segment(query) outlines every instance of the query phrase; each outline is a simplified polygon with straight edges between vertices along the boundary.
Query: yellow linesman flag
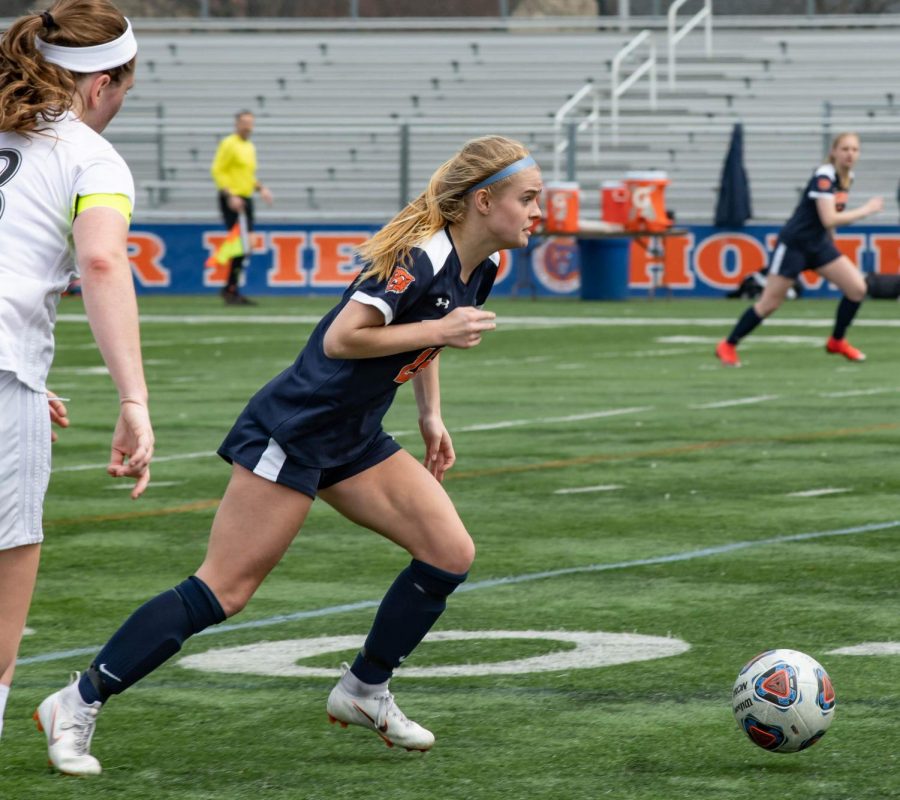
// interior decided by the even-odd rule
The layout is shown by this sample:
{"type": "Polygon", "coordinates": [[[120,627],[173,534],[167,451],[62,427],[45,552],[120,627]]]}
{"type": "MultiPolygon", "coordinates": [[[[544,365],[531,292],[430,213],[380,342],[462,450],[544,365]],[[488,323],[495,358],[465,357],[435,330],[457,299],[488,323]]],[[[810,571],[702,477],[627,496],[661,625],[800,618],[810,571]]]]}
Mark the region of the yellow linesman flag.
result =
{"type": "Polygon", "coordinates": [[[228,264],[235,258],[243,256],[245,253],[243,240],[241,234],[240,222],[234,225],[218,248],[210,255],[206,262],[206,267],[211,268],[217,266],[224,266],[228,264]]]}
{"type": "Polygon", "coordinates": [[[249,255],[249,232],[246,214],[240,213],[238,219],[221,244],[208,258],[205,265],[209,268],[228,265],[233,259],[249,255]]]}

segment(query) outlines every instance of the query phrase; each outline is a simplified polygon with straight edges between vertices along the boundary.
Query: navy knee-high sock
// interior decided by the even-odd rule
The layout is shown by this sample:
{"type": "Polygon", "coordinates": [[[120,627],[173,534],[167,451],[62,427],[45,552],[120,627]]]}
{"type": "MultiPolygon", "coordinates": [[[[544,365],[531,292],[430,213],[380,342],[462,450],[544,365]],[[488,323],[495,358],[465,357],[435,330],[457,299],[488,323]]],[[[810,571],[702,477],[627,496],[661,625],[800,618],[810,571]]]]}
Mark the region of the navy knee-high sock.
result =
{"type": "Polygon", "coordinates": [[[861,306],[861,302],[855,302],[850,300],[846,297],[842,297],[837,309],[835,323],[832,335],[834,339],[843,339],[858,310],[861,306]]]}
{"type": "Polygon", "coordinates": [[[216,597],[205,583],[196,576],[191,576],[180,584],[150,600],[134,612],[105,645],[79,681],[79,691],[86,702],[105,701],[110,695],[119,694],[159,666],[180,650],[182,643],[191,636],[212,625],[223,621],[226,617],[216,597]]]}
{"type": "Polygon", "coordinates": [[[448,572],[413,558],[410,565],[399,574],[381,602],[374,621],[363,648],[350,669],[361,682],[380,685],[389,679],[393,671],[418,645],[444,611],[447,597],[466,579],[468,573],[457,574],[448,572]]]}
{"type": "Polygon", "coordinates": [[[750,333],[762,322],[763,318],[758,315],[753,306],[750,306],[738,320],[732,331],[727,338],[728,342],[733,345],[737,345],[739,341],[750,333]]]}

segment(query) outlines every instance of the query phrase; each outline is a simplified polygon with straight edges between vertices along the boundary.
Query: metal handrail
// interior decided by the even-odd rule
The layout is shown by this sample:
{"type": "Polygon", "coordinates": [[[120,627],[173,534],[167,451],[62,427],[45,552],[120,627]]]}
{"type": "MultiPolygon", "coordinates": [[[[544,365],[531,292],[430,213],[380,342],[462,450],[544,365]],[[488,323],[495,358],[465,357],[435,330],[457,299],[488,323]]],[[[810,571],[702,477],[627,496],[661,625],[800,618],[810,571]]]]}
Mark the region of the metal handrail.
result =
{"type": "Polygon", "coordinates": [[[638,80],[649,72],[650,90],[650,110],[656,110],[657,103],[656,47],[650,29],[645,29],[638,34],[624,47],[613,58],[611,70],[611,114],[612,140],[614,144],[618,144],[619,98],[638,80]],[[632,52],[645,42],[649,45],[649,54],[647,59],[640,64],[629,77],[619,83],[619,74],[622,63],[632,52]]]}
{"type": "Polygon", "coordinates": [[[622,32],[629,30],[630,24],[630,0],[618,0],[618,7],[619,27],[622,32]]]}
{"type": "Polygon", "coordinates": [[[562,154],[570,145],[569,140],[563,133],[563,127],[566,116],[573,111],[587,95],[592,95],[592,111],[585,119],[578,123],[577,130],[582,131],[589,127],[593,127],[592,146],[592,156],[594,163],[598,163],[599,159],[599,92],[593,83],[588,82],[571,97],[554,115],[553,180],[560,180],[562,154]]]}
{"type": "Polygon", "coordinates": [[[689,0],[676,0],[667,12],[668,72],[668,84],[670,90],[675,88],[675,53],[676,45],[695,27],[701,22],[705,20],[705,46],[707,59],[712,56],[712,0],[703,0],[703,8],[699,11],[677,31],[675,31],[677,10],[689,0]]]}

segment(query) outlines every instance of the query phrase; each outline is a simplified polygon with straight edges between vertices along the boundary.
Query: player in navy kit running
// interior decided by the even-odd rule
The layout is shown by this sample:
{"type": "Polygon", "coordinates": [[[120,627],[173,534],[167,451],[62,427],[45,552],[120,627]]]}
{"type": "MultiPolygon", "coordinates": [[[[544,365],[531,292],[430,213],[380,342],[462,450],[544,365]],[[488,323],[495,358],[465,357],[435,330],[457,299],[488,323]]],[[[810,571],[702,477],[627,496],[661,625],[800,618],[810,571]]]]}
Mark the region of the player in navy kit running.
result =
{"type": "Polygon", "coordinates": [[[833,239],[834,228],[852,223],[883,210],[883,198],[874,197],[857,209],[845,210],[852,177],[852,169],[859,157],[859,139],[855,133],[840,133],[832,142],[828,163],[819,167],[812,176],[796,209],[779,233],[776,248],[772,255],[764,290],[758,302],[744,312],[728,337],[717,344],[716,355],[725,366],[740,366],[737,348],[739,341],[750,333],[767,317],[779,308],[799,274],[806,269],[815,270],[842,291],[843,296],[838,306],[833,332],[826,344],[826,352],[841,355],[852,361],[864,361],[865,355],[846,341],[845,334],[866,294],[865,281],[859,269],[836,248],[833,239]]]}
{"type": "Polygon", "coordinates": [[[499,249],[524,246],[540,211],[537,200],[542,188],[540,171],[521,143],[494,135],[472,141],[434,173],[425,192],[360,248],[365,270],[316,328],[295,363],[255,394],[218,451],[233,464],[231,479],[213,523],[206,557],[196,574],[141,606],[106,644],[80,679],[43,700],[43,716],[50,717],[56,708],[77,708],[79,727],[68,727],[70,719],[48,731],[50,759],[74,774],[97,774],[100,763],[88,752],[97,714],[108,696],[120,693],[176,653],[186,638],[239,612],[294,539],[317,495],[354,522],[374,530],[407,550],[413,558],[384,596],[362,650],[330,694],[326,707],[331,721],[368,727],[391,745],[427,751],[435,736],[400,712],[387,686],[393,670],[410,655],[444,610],[447,597],[466,579],[475,546],[440,482],[456,457],[441,415],[437,365],[442,347],[471,348],[495,325],[493,313],[481,310],[496,276],[499,249]],[[382,430],[382,419],[400,385],[412,382],[426,451],[424,467],[382,430]]]}

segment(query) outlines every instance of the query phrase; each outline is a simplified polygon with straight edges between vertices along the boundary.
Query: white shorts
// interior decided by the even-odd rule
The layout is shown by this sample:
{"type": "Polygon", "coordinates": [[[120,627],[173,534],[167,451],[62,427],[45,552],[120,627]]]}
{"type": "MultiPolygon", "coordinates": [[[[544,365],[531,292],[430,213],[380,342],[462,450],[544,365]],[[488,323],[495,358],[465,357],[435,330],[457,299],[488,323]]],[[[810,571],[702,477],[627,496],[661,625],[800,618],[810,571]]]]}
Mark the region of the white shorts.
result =
{"type": "Polygon", "coordinates": [[[19,381],[15,374],[7,371],[0,371],[0,550],[41,542],[43,538],[42,523],[43,502],[49,481],[51,458],[51,437],[47,393],[33,391],[19,381]]]}

